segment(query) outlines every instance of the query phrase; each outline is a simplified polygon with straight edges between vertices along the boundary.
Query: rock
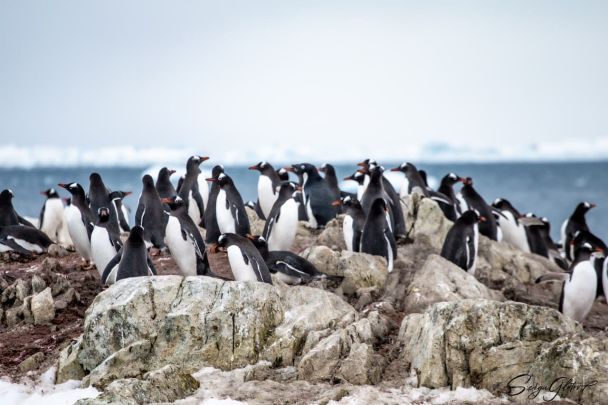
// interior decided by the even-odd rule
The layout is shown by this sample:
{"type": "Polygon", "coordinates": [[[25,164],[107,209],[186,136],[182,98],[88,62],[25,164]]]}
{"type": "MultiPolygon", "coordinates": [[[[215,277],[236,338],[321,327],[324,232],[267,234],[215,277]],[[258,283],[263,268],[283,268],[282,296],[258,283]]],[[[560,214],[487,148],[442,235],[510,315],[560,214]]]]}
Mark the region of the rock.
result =
{"type": "Polygon", "coordinates": [[[34,275],[31,280],[32,292],[34,294],[36,294],[42,291],[46,288],[46,282],[40,276],[36,275],[34,275]]]}
{"type": "Polygon", "coordinates": [[[33,296],[29,296],[27,297],[26,297],[21,308],[22,308],[22,315],[25,322],[30,324],[34,324],[35,322],[34,316],[31,310],[31,304],[33,296]]]}
{"type": "Polygon", "coordinates": [[[79,343],[73,345],[70,353],[65,351],[64,361],[60,361],[58,375],[63,375],[63,368],[77,369],[72,352],[77,352],[76,361],[87,376],[83,382],[106,387],[112,380],[128,377],[139,377],[148,371],[157,369],[167,364],[179,364],[185,371],[192,372],[206,365],[228,370],[265,360],[277,365],[294,363],[310,333],[329,328],[342,328],[357,319],[355,310],[334,294],[309,287],[274,286],[255,282],[231,282],[205,277],[158,276],[122,280],[98,295],[87,311],[84,326],[84,333],[79,343]]]}
{"type": "Polygon", "coordinates": [[[49,257],[47,257],[42,261],[41,265],[42,271],[49,273],[55,273],[61,270],[61,265],[58,259],[49,257]]]}
{"type": "Polygon", "coordinates": [[[249,220],[251,233],[254,235],[262,235],[265,224],[265,221],[259,218],[254,210],[247,208],[246,209],[247,214],[249,220]]]}
{"type": "Polygon", "coordinates": [[[360,289],[370,288],[381,289],[385,286],[388,273],[385,259],[379,256],[375,256],[363,253],[345,251],[337,252],[325,246],[314,246],[304,251],[301,255],[312,263],[321,271],[330,275],[338,275],[344,277],[341,286],[343,293],[348,296],[353,296],[360,289]]]}
{"type": "Polygon", "coordinates": [[[24,280],[20,278],[19,280],[18,278],[14,284],[15,286],[15,297],[18,301],[23,302],[28,295],[30,295],[31,291],[30,284],[28,283],[24,280]]]}
{"type": "Polygon", "coordinates": [[[423,242],[431,247],[436,251],[440,251],[448,231],[452,227],[452,222],[445,218],[443,213],[435,201],[429,198],[425,198],[417,193],[415,193],[402,200],[406,225],[407,236],[414,240],[423,242]]]}
{"type": "Polygon", "coordinates": [[[10,328],[15,326],[20,320],[20,319],[23,315],[23,309],[20,305],[19,307],[15,307],[9,308],[5,311],[5,320],[6,326],[10,328]]]}
{"type": "Polygon", "coordinates": [[[315,242],[315,246],[326,246],[335,251],[346,250],[346,245],[344,239],[342,228],[342,224],[344,216],[340,214],[337,218],[330,220],[317,238],[315,242]]]}
{"type": "MultiPolygon", "coordinates": [[[[434,388],[449,386],[453,389],[472,385],[497,394],[503,394],[508,381],[521,374],[534,373],[536,378],[551,383],[550,377],[557,376],[574,379],[579,382],[596,380],[600,383],[584,391],[585,398],[598,398],[606,393],[608,385],[604,375],[608,357],[605,351],[606,345],[592,338],[580,337],[581,326],[553,309],[512,302],[500,302],[484,300],[464,300],[457,302],[438,303],[433,305],[423,314],[413,314],[404,318],[399,334],[403,350],[403,360],[407,369],[415,370],[419,385],[434,388]]],[[[578,401],[582,398],[580,392],[564,392],[559,395],[578,401]]]]}
{"type": "Polygon", "coordinates": [[[44,353],[38,352],[27,358],[19,364],[19,370],[23,373],[33,370],[37,369],[42,362],[43,362],[45,358],[44,353]]]}
{"type": "Polygon", "coordinates": [[[371,346],[365,343],[355,343],[351,346],[349,356],[341,363],[340,372],[344,379],[353,384],[375,384],[380,381],[381,369],[378,365],[384,361],[383,357],[375,354],[371,346]]]}
{"type": "Polygon", "coordinates": [[[200,384],[190,374],[183,371],[178,367],[173,365],[167,365],[159,369],[145,374],[141,380],[133,378],[116,380],[109,385],[101,395],[93,399],[80,400],[76,404],[112,404],[116,403],[125,404],[143,404],[165,402],[173,402],[191,395],[199,388],[200,384]]]}
{"type": "Polygon", "coordinates": [[[63,349],[60,354],[57,366],[56,385],[70,380],[80,380],[85,376],[85,372],[78,361],[77,357],[82,341],[82,336],[77,341],[63,349]]]}
{"type": "Polygon", "coordinates": [[[457,301],[464,299],[483,299],[504,301],[504,298],[500,292],[489,289],[478,281],[471,275],[452,263],[437,255],[431,254],[421,269],[415,273],[413,280],[406,291],[404,309],[406,313],[423,312],[431,305],[438,302],[457,301]]]}
{"type": "Polygon", "coordinates": [[[69,253],[65,248],[58,244],[54,244],[50,245],[47,251],[48,255],[51,257],[64,257],[68,255],[69,253]]]}
{"type": "Polygon", "coordinates": [[[31,310],[34,320],[34,324],[42,324],[49,323],[55,316],[55,310],[53,298],[51,293],[51,289],[48,287],[41,292],[33,296],[31,302],[31,310]]]}

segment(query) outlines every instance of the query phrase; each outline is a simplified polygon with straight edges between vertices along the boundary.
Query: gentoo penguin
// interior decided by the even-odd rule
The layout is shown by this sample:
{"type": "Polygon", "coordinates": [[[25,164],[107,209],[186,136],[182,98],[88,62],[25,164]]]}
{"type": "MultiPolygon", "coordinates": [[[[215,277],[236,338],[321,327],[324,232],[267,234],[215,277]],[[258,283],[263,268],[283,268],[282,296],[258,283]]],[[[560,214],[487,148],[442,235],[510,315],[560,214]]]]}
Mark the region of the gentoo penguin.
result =
{"type": "Polygon", "coordinates": [[[63,214],[64,208],[63,203],[57,191],[53,188],[50,188],[45,191],[41,192],[41,194],[46,196],[47,198],[41,209],[39,220],[39,229],[45,233],[52,240],[56,243],[60,242],[60,235],[63,224],[63,214]]]}
{"type": "Polygon", "coordinates": [[[608,252],[608,248],[604,242],[598,237],[589,231],[585,230],[580,230],[575,233],[573,238],[570,241],[569,248],[567,252],[575,261],[581,248],[581,247],[588,243],[594,249],[604,252],[608,252]]]}
{"type": "Polygon", "coordinates": [[[381,197],[374,201],[368,214],[364,225],[361,237],[361,243],[360,252],[386,257],[388,271],[392,272],[394,260],[398,254],[394,237],[387,220],[387,214],[388,208],[385,202],[381,197]]]}
{"type": "Polygon", "coordinates": [[[113,208],[117,214],[118,226],[120,231],[125,232],[130,232],[130,226],[128,222],[128,210],[126,206],[123,202],[124,198],[132,194],[132,192],[128,191],[112,191],[109,195],[113,208]]]}
{"type": "MultiPolygon", "coordinates": [[[[569,267],[567,262],[562,256],[559,250],[561,245],[555,243],[551,237],[551,226],[549,220],[545,217],[540,218],[544,225],[535,227],[540,236],[544,242],[547,252],[548,258],[554,262],[560,267],[566,271],[569,267]]],[[[526,214],[527,217],[533,214],[526,214]]]]}
{"type": "Polygon", "coordinates": [[[366,170],[370,177],[370,181],[362,197],[361,204],[363,211],[366,217],[369,213],[372,205],[376,199],[380,198],[384,200],[388,209],[387,210],[387,221],[392,234],[394,234],[395,224],[393,208],[388,195],[385,191],[382,179],[383,175],[383,169],[381,166],[373,165],[361,170],[366,170]]]}
{"type": "Polygon", "coordinates": [[[15,210],[12,203],[12,200],[14,196],[13,192],[9,189],[4,189],[0,194],[0,226],[15,225],[24,225],[36,228],[28,221],[20,216],[15,210]]]}
{"type": "Polygon", "coordinates": [[[463,213],[454,223],[447,234],[441,252],[441,256],[455,264],[472,275],[475,273],[478,249],[479,233],[479,228],[478,223],[487,220],[483,217],[475,210],[468,210],[463,213]]]}
{"type": "Polygon", "coordinates": [[[122,246],[122,242],[120,238],[120,234],[113,232],[108,225],[110,220],[110,209],[102,206],[98,211],[98,218],[91,234],[91,254],[94,262],[101,277],[107,265],[115,256],[122,246]]]}
{"type": "Polygon", "coordinates": [[[67,221],[67,215],[69,207],[71,204],[71,197],[67,197],[62,199],[64,203],[62,214],[62,225],[59,231],[59,243],[63,246],[70,250],[74,251],[74,246],[71,238],[69,233],[67,221]]]}
{"type": "Polygon", "coordinates": [[[179,193],[181,189],[185,178],[184,176],[180,176],[177,183],[176,187],[176,191],[179,195],[179,193]]]}
{"type": "Polygon", "coordinates": [[[295,239],[298,226],[298,218],[299,204],[295,199],[296,187],[291,183],[285,182],[277,187],[277,199],[273,205],[272,209],[267,217],[263,232],[263,236],[268,242],[268,247],[270,251],[283,251],[290,250],[295,239]]]}
{"type": "Polygon", "coordinates": [[[563,250],[566,252],[566,257],[570,260],[575,259],[571,256],[569,246],[570,246],[570,242],[577,231],[589,231],[585,216],[588,211],[595,207],[595,204],[587,202],[580,202],[577,206],[572,214],[563,224],[561,228],[561,241],[563,250]]]}
{"type": "Polygon", "coordinates": [[[271,274],[276,274],[279,279],[287,284],[296,285],[306,283],[313,280],[326,279],[340,281],[344,278],[340,276],[330,276],[317,270],[315,266],[310,262],[302,257],[290,251],[269,251],[265,238],[262,236],[250,236],[248,237],[259,251],[271,274]]]}
{"type": "Polygon", "coordinates": [[[360,203],[358,200],[350,196],[340,198],[342,199],[334,201],[334,204],[339,204],[343,206],[345,214],[343,221],[343,235],[347,250],[356,252],[360,252],[360,246],[361,236],[366,218],[360,203]]]}
{"type": "Polygon", "coordinates": [[[205,244],[199,229],[189,216],[183,200],[178,196],[172,196],[174,197],[161,199],[161,201],[169,206],[171,211],[167,222],[165,234],[165,241],[169,249],[183,276],[207,275],[209,271],[209,267],[205,244]]]}
{"type": "Polygon", "coordinates": [[[357,191],[356,196],[357,200],[361,201],[361,199],[368,185],[370,180],[370,176],[365,174],[360,171],[357,171],[351,175],[344,178],[344,180],[351,180],[357,182],[357,191]]]}
{"type": "Polygon", "coordinates": [[[17,225],[9,225],[7,226],[0,226],[0,252],[4,252],[13,251],[20,254],[28,256],[32,253],[42,253],[47,251],[47,249],[53,242],[45,233],[33,227],[17,225]]]}
{"type": "Polygon", "coordinates": [[[84,189],[79,183],[61,183],[57,185],[67,190],[71,195],[71,202],[66,209],[66,219],[69,233],[76,250],[89,266],[91,259],[91,251],[90,236],[93,229],[93,216],[87,203],[84,189]]]}
{"type": "Polygon", "coordinates": [[[186,174],[182,184],[178,191],[178,194],[186,204],[188,208],[188,213],[195,223],[200,226],[204,217],[204,202],[199,190],[198,177],[201,172],[199,165],[210,158],[207,157],[194,155],[189,158],[186,165],[186,174]]]}
{"type": "Polygon", "coordinates": [[[336,208],[331,204],[335,199],[331,190],[327,182],[320,176],[316,167],[308,163],[302,163],[286,167],[286,170],[296,173],[302,180],[303,200],[306,207],[309,223],[312,228],[317,228],[321,226],[325,226],[327,222],[336,217],[337,212],[336,208]]]}
{"type": "Polygon", "coordinates": [[[142,179],[143,186],[135,216],[135,224],[141,226],[144,230],[143,236],[147,247],[155,246],[158,249],[163,249],[165,246],[164,240],[165,236],[165,231],[168,218],[163,209],[158,193],[155,188],[153,178],[149,175],[144,175],[142,179]]]}
{"type": "Polygon", "coordinates": [[[162,167],[159,171],[155,185],[160,198],[171,198],[177,195],[177,192],[172,183],[169,177],[177,171],[171,170],[166,167],[162,167]]]}
{"type": "Polygon", "coordinates": [[[118,281],[126,278],[153,275],[157,274],[155,267],[148,253],[144,239],[144,230],[141,226],[137,225],[132,228],[128,237],[121,249],[107,265],[102,274],[101,280],[102,284],[113,284],[118,281]]]}
{"type": "Polygon", "coordinates": [[[224,173],[220,173],[217,178],[213,177],[206,179],[213,183],[217,183],[219,190],[216,198],[215,211],[218,227],[221,233],[235,233],[242,236],[250,233],[250,226],[249,221],[242,198],[230,177],[224,173]]]}
{"type": "Polygon", "coordinates": [[[483,216],[486,220],[480,223],[479,230],[481,234],[495,241],[499,240],[498,237],[497,222],[492,209],[478,193],[473,187],[473,182],[472,178],[468,177],[463,182],[463,186],[461,190],[461,194],[466,202],[469,209],[473,209],[478,211],[480,216],[483,216]]]}
{"type": "Polygon", "coordinates": [[[461,215],[464,210],[460,206],[460,202],[457,197],[454,191],[453,187],[456,183],[464,181],[464,179],[454,173],[447,173],[442,179],[439,187],[436,191],[446,196],[453,205],[453,211],[444,212],[447,218],[453,221],[461,215]]]}
{"type": "Polygon", "coordinates": [[[408,162],[404,162],[399,166],[391,169],[391,171],[396,172],[400,172],[404,173],[408,181],[408,195],[416,192],[426,197],[429,197],[428,189],[425,182],[417,168],[413,164],[408,162]]]}
{"type": "Polygon", "coordinates": [[[425,170],[419,169],[418,172],[422,180],[425,187],[429,188],[428,178],[427,174],[425,170]]]}
{"type": "Polygon", "coordinates": [[[209,244],[218,242],[217,240],[221,234],[217,220],[216,211],[216,206],[217,198],[220,188],[217,180],[220,174],[224,173],[224,167],[221,165],[217,165],[212,168],[211,178],[216,179],[216,181],[212,181],[209,194],[208,205],[204,215],[206,233],[205,238],[205,242],[209,244]]]}
{"type": "Polygon", "coordinates": [[[266,264],[260,253],[253,243],[248,238],[232,233],[224,233],[218,239],[217,245],[221,248],[226,249],[231,269],[236,281],[257,281],[272,284],[270,273],[266,264]]]}
{"type": "MultiPolygon", "coordinates": [[[[294,194],[294,199],[299,203],[298,208],[298,221],[303,221],[308,222],[308,215],[306,206],[304,202],[303,191],[300,186],[300,188],[297,188],[295,193],[294,194]]],[[[296,182],[292,184],[296,185],[296,182]]]]}
{"type": "Polygon", "coordinates": [[[281,181],[289,181],[289,172],[284,168],[282,167],[276,170],[278,176],[281,181]]]}
{"type": "Polygon", "coordinates": [[[110,191],[104,183],[101,176],[98,173],[94,172],[89,175],[89,189],[88,196],[89,206],[94,218],[100,207],[106,207],[110,209],[110,219],[107,226],[111,229],[111,232],[116,233],[120,232],[118,213],[110,197],[110,191]]]}
{"type": "MultiPolygon", "coordinates": [[[[530,232],[521,221],[522,217],[521,213],[506,199],[498,198],[493,202],[492,207],[503,215],[498,215],[498,224],[502,232],[502,240],[525,252],[532,252],[529,239],[531,235],[529,235],[530,232]]],[[[542,250],[545,246],[544,240],[540,239],[540,233],[538,233],[538,238],[533,239],[536,243],[534,244],[536,249],[535,253],[540,254],[547,257],[547,252],[542,250]]]]}
{"type": "Polygon", "coordinates": [[[338,180],[336,174],[335,168],[331,164],[325,163],[320,166],[318,170],[323,173],[324,173],[324,177],[330,189],[334,194],[334,200],[341,198],[341,191],[339,187],[338,180]]]}
{"type": "Polygon", "coordinates": [[[257,187],[258,193],[258,203],[264,216],[264,219],[267,219],[269,215],[274,203],[278,197],[277,190],[281,183],[280,178],[271,164],[267,162],[263,161],[248,168],[251,170],[257,170],[260,174],[257,187]]]}

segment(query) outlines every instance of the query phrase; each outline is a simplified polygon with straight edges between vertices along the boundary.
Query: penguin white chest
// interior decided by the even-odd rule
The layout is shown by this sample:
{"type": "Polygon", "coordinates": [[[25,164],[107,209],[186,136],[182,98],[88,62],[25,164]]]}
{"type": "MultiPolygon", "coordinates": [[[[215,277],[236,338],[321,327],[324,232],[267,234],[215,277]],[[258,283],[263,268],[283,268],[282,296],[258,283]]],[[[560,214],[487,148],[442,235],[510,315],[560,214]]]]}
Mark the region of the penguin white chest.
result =
{"type": "Polygon", "coordinates": [[[353,238],[354,234],[353,229],[353,224],[354,220],[353,219],[350,215],[346,215],[344,218],[343,223],[343,233],[346,246],[348,251],[353,251],[353,238]]]}
{"type": "Polygon", "coordinates": [[[605,258],[603,263],[602,270],[602,279],[601,277],[604,296],[605,299],[608,303],[608,258],[605,258]]]}
{"type": "Polygon", "coordinates": [[[58,235],[63,224],[63,211],[64,209],[62,201],[58,198],[47,199],[45,203],[44,215],[42,219],[41,230],[49,236],[54,242],[58,242],[58,235]]]}
{"type": "Polygon", "coordinates": [[[89,260],[91,257],[90,243],[85,225],[83,223],[80,211],[76,206],[70,205],[66,211],[67,215],[68,229],[71,238],[77,251],[85,260],[89,260]]]}
{"type": "Polygon", "coordinates": [[[208,183],[203,176],[199,175],[197,179],[198,187],[199,188],[199,192],[203,201],[203,204],[205,208],[208,206],[209,194],[209,187],[208,183]]]}
{"type": "Polygon", "coordinates": [[[172,256],[176,262],[181,272],[185,276],[196,276],[196,254],[194,246],[189,237],[183,238],[181,230],[181,225],[176,217],[170,216],[166,227],[165,238],[165,242],[169,248],[172,256]]]}
{"type": "Polygon", "coordinates": [[[278,220],[274,225],[269,236],[268,244],[269,250],[273,251],[278,250],[290,250],[296,235],[298,219],[298,203],[292,198],[288,200],[281,206],[280,213],[278,220]]]}
{"type": "Polygon", "coordinates": [[[506,210],[501,212],[505,217],[498,215],[498,221],[502,234],[502,240],[513,245],[514,246],[525,252],[530,252],[529,244],[527,238],[524,225],[516,223],[515,218],[511,212],[506,210]]]}
{"type": "Polygon", "coordinates": [[[310,198],[306,201],[306,209],[307,215],[309,219],[309,223],[310,227],[314,228],[318,228],[318,223],[314,215],[312,210],[310,198]]]}
{"type": "Polygon", "coordinates": [[[201,213],[197,204],[196,200],[193,198],[192,191],[190,191],[188,197],[188,214],[196,225],[197,225],[197,227],[201,220],[201,213]]]}
{"type": "Polygon", "coordinates": [[[107,265],[113,258],[117,252],[115,248],[112,244],[107,230],[103,227],[95,226],[91,234],[91,256],[101,277],[107,265]]]}
{"type": "Polygon", "coordinates": [[[238,246],[237,246],[233,245],[229,246],[227,250],[229,262],[234,276],[236,281],[258,281],[254,270],[250,261],[246,264],[241,250],[238,246]]]}
{"type": "Polygon", "coordinates": [[[571,318],[580,322],[584,319],[592,307],[596,297],[597,281],[597,276],[595,270],[591,261],[583,261],[576,265],[569,280],[565,281],[563,295],[563,313],[571,318]]]}
{"type": "Polygon", "coordinates": [[[467,270],[467,272],[473,275],[475,274],[477,258],[478,247],[479,243],[479,227],[477,223],[473,227],[473,248],[471,252],[468,243],[466,247],[467,255],[467,263],[471,263],[467,270]]]}
{"type": "Polygon", "coordinates": [[[268,218],[273,205],[279,195],[274,192],[271,179],[265,175],[260,175],[258,181],[258,196],[260,207],[265,217],[268,218]]]}
{"type": "Polygon", "coordinates": [[[217,196],[216,205],[216,216],[219,229],[221,233],[235,233],[236,225],[229,206],[227,203],[227,196],[225,190],[220,189],[217,196]]]}

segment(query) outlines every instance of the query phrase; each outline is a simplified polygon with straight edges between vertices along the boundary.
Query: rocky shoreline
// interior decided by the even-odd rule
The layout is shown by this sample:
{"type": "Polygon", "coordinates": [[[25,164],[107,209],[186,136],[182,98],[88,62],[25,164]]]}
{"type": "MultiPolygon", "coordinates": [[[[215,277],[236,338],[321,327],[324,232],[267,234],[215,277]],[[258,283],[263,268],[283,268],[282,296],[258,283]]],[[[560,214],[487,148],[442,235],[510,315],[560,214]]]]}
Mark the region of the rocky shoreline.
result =
{"type": "MultiPolygon", "coordinates": [[[[56,364],[58,384],[75,378],[102,391],[99,397],[79,403],[142,403],[179,401],[193,404],[209,395],[254,403],[324,403],[348,398],[389,403],[426,403],[433,391],[445,387],[461,393],[468,387],[476,387],[475,403],[526,402],[535,382],[514,384],[528,390],[516,396],[507,396],[511,379],[523,374],[532,374],[538,387],[561,378],[594,385],[559,388],[559,398],[582,403],[606,403],[608,391],[608,305],[599,299],[583,326],[556,312],[560,283],[533,284],[538,276],[558,269],[545,259],[481,237],[476,278],[437,256],[450,225],[434,202],[414,194],[403,203],[408,233],[407,243],[400,244],[393,272],[388,273],[383,258],[344,251],[340,219],[332,220],[322,232],[299,227],[295,249],[327,274],[345,276],[340,285],[322,280],[308,286],[286,286],[276,279],[274,285],[224,281],[207,278],[182,278],[170,256],[154,257],[159,277],[126,279],[109,288],[101,288],[97,270],[83,270],[77,255],[60,251],[24,263],[4,256],[0,272],[1,305],[0,328],[0,374],[17,380],[27,375],[30,379],[56,364]]],[[[263,224],[251,216],[253,232],[263,224]]]]}

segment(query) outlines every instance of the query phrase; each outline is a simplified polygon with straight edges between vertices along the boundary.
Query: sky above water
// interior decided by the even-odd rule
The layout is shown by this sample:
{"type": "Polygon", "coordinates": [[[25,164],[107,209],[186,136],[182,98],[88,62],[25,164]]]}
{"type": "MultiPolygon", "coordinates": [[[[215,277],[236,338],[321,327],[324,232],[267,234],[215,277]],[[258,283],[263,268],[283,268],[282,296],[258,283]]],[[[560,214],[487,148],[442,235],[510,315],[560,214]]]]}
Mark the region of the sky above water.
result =
{"type": "Polygon", "coordinates": [[[577,144],[582,149],[608,145],[608,2],[596,1],[196,1],[0,1],[0,147],[24,148],[50,146],[92,149],[125,145],[137,147],[178,148],[231,158],[249,150],[272,158],[273,148],[296,151],[305,156],[347,156],[370,153],[396,157],[424,144],[432,152],[446,145],[477,148],[477,154],[493,146],[522,148],[577,144]]]}

